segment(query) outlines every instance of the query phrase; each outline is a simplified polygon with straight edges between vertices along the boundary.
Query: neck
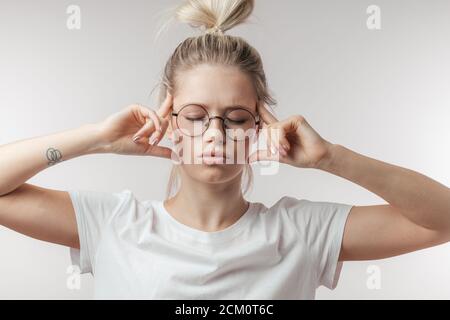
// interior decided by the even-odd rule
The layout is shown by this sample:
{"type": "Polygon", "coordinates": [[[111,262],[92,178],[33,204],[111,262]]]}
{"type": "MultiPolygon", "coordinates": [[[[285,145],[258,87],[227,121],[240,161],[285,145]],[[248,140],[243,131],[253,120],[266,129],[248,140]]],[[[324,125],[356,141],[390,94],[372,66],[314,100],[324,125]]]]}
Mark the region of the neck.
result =
{"type": "Polygon", "coordinates": [[[241,175],[225,183],[206,183],[192,179],[182,175],[180,190],[175,196],[165,201],[165,206],[168,212],[176,219],[180,222],[193,228],[209,232],[218,231],[224,229],[233,224],[247,211],[249,204],[243,197],[241,189],[241,175]]]}

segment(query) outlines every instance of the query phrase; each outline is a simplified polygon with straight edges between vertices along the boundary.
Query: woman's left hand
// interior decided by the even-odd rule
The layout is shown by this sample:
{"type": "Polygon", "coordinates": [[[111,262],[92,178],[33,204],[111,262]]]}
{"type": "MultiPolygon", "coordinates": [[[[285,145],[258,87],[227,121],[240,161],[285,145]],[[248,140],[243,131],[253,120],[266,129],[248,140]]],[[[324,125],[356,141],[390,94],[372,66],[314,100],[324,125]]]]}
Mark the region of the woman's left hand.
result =
{"type": "Polygon", "coordinates": [[[258,104],[258,111],[263,124],[262,128],[267,138],[267,150],[257,150],[249,156],[249,163],[257,161],[276,161],[302,168],[318,168],[320,163],[327,159],[330,155],[330,149],[332,144],[321,137],[309,124],[303,116],[299,115],[293,115],[282,121],[278,121],[266,108],[263,104],[258,104]]]}

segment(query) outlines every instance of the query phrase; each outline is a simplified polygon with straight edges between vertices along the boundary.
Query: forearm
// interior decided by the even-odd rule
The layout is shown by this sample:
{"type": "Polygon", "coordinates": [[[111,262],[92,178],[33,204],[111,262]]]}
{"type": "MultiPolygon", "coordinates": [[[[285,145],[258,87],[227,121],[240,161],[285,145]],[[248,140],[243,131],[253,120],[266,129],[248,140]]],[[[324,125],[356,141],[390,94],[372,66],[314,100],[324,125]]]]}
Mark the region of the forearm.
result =
{"type": "Polygon", "coordinates": [[[24,183],[29,179],[44,169],[70,159],[80,156],[95,153],[102,153],[106,151],[100,134],[95,124],[86,124],[76,128],[48,135],[26,139],[0,146],[0,196],[8,193],[14,190],[24,183]]]}
{"type": "Polygon", "coordinates": [[[334,144],[330,148],[330,154],[319,164],[318,168],[351,181],[363,187],[376,194],[401,211],[404,216],[413,222],[424,227],[435,230],[450,230],[450,189],[438,182],[426,176],[415,171],[380,161],[360,154],[348,149],[341,145],[334,144]]]}

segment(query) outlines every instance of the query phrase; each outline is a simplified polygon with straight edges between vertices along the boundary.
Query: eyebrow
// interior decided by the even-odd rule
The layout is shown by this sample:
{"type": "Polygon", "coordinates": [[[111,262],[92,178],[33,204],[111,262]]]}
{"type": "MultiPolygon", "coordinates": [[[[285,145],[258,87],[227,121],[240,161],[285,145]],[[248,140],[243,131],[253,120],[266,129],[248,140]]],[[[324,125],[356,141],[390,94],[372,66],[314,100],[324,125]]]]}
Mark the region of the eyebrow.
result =
{"type": "MultiPolygon", "coordinates": [[[[242,108],[247,110],[253,113],[256,112],[247,106],[236,104],[238,105],[235,105],[225,106],[225,110],[235,109],[238,108],[242,108]]],[[[193,104],[202,106],[209,110],[212,109],[206,104],[195,102],[189,102],[180,105],[177,107],[182,107],[191,104],[193,104]]]]}

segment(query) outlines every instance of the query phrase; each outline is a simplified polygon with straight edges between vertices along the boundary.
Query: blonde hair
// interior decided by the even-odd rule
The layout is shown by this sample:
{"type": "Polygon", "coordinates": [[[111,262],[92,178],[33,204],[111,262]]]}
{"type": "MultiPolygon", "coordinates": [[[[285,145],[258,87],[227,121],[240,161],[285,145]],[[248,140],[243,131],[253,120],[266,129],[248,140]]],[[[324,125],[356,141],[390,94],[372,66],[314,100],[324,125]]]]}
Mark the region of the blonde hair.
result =
{"type": "MultiPolygon", "coordinates": [[[[176,80],[178,75],[201,64],[225,65],[236,67],[250,78],[254,86],[258,101],[262,101],[269,107],[278,104],[269,92],[261,58],[258,52],[241,37],[225,35],[226,31],[243,22],[249,17],[254,7],[254,0],[187,0],[175,8],[175,16],[178,21],[186,23],[195,28],[201,28],[205,32],[201,35],[187,38],[178,45],[166,63],[160,83],[159,99],[158,106],[165,100],[167,91],[174,95],[176,91],[176,80]]],[[[171,170],[166,193],[166,199],[176,193],[180,185],[180,178],[178,165],[174,165],[171,170]]],[[[242,186],[244,195],[250,190],[253,184],[253,173],[250,165],[246,164],[243,171],[242,186]]]]}

